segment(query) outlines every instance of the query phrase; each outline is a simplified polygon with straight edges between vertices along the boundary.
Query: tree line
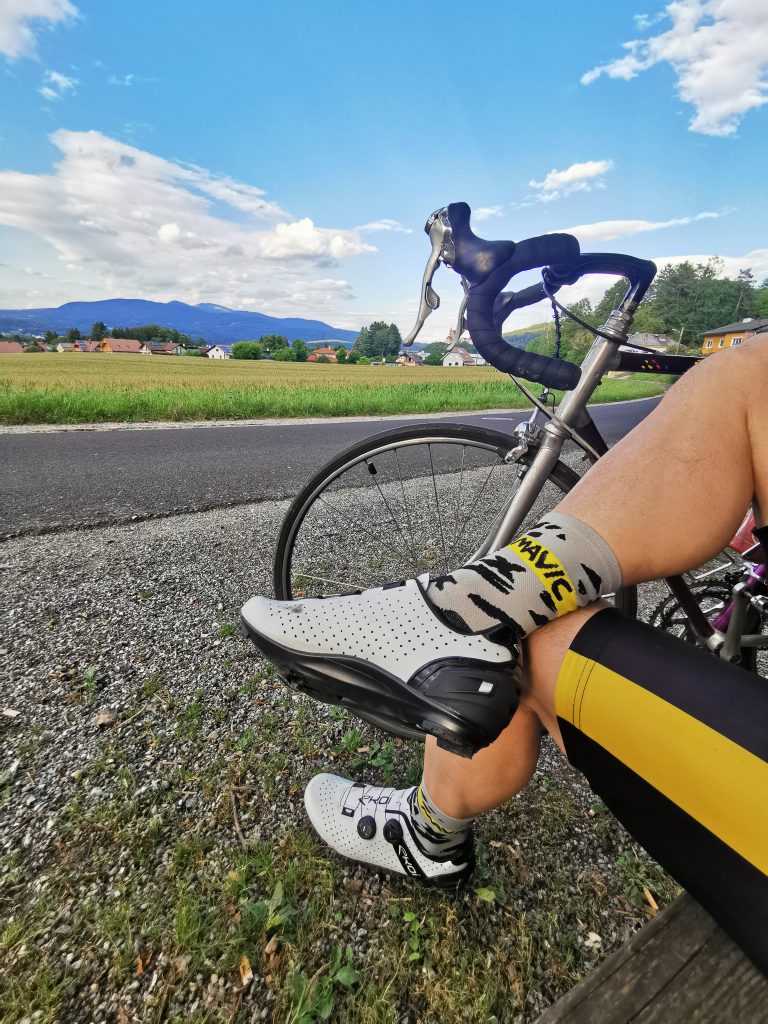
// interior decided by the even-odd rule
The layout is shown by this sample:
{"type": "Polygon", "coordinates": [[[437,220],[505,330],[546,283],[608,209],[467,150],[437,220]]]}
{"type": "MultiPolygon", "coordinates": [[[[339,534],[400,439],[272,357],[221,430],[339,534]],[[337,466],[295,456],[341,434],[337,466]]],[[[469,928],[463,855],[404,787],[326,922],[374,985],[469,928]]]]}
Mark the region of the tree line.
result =
{"type": "MultiPolygon", "coordinates": [[[[749,318],[768,318],[768,277],[758,286],[751,269],[747,268],[740,271],[736,279],[722,277],[723,260],[713,258],[704,263],[683,262],[662,268],[638,309],[633,324],[633,332],[666,335],[681,345],[681,351],[695,352],[700,349],[704,333],[749,318]]],[[[580,318],[595,327],[602,325],[621,301],[628,285],[624,279],[617,279],[593,308],[587,298],[569,306],[580,318]]],[[[594,335],[563,315],[561,322],[562,336],[561,356],[580,364],[594,339],[594,335]]],[[[527,345],[528,350],[550,355],[554,348],[554,329],[550,328],[527,345]]]]}

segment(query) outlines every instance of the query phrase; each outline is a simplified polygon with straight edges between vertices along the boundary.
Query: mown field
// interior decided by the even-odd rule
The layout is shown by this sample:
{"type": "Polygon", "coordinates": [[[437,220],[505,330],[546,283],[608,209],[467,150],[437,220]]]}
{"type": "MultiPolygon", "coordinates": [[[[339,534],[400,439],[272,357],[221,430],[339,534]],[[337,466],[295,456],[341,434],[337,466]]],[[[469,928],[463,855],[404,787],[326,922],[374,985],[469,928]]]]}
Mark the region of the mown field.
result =
{"type": "MultiPolygon", "coordinates": [[[[218,361],[185,357],[152,357],[90,354],[42,353],[38,355],[0,355],[0,424],[73,423],[118,421],[234,419],[270,417],[370,415],[524,407],[528,404],[506,377],[490,367],[452,368],[435,367],[413,368],[282,363],[267,361],[218,361]]],[[[603,382],[594,399],[603,402],[661,394],[663,382],[653,376],[603,382]]]]}

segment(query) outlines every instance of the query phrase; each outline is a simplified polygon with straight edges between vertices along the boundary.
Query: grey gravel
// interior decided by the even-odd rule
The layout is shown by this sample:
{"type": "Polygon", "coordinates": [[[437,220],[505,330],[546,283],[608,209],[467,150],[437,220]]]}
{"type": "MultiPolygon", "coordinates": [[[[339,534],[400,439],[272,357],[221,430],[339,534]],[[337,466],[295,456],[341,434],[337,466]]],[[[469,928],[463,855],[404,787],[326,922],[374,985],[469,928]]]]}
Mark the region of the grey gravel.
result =
{"type": "MultiPolygon", "coordinates": [[[[273,714],[276,724],[261,756],[290,753],[290,766],[275,773],[273,791],[241,808],[241,827],[248,840],[281,844],[289,829],[308,829],[296,784],[333,765],[328,753],[351,723],[333,723],[326,711],[282,688],[240,635],[226,635],[246,597],[271,590],[271,553],[287,503],[262,504],[104,529],[11,540],[2,546],[2,628],[1,703],[20,714],[0,722],[0,931],[32,899],[39,904],[61,879],[50,874],[66,841],[73,807],[108,804],[116,809],[134,800],[145,820],[169,836],[169,847],[154,870],[147,868],[145,910],[162,894],[161,868],[168,862],[174,831],[187,821],[210,842],[207,864],[231,861],[239,846],[231,826],[219,813],[233,738],[244,737],[258,715],[273,714]],[[300,708],[307,708],[324,730],[306,752],[286,748],[285,738],[300,708]],[[221,792],[201,782],[207,771],[221,772],[221,792]],[[241,688],[255,680],[257,704],[241,688]],[[175,702],[174,716],[168,715],[164,702],[169,692],[175,702]],[[18,764],[6,779],[1,773],[18,764]]],[[[622,904],[615,860],[631,844],[615,825],[610,856],[595,841],[592,813],[595,797],[547,743],[528,795],[486,816],[480,824],[481,842],[505,836],[505,855],[518,862],[525,884],[508,897],[516,911],[536,914],[551,906],[551,887],[537,864],[542,851],[526,835],[525,817],[540,791],[560,790],[578,811],[580,824],[559,837],[565,878],[558,881],[561,900],[595,876],[624,915],[607,914],[596,943],[585,926],[575,969],[582,971],[620,943],[641,919],[622,904]]],[[[142,1020],[156,1001],[162,951],[146,973],[110,988],[111,943],[72,946],[71,916],[85,900],[102,909],[122,895],[131,871],[131,850],[119,851],[106,877],[83,863],[67,864],[69,897],[43,910],[35,955],[45,954],[67,986],[58,1019],[69,1022],[113,1019],[118,1003],[131,1020],[142,1020]]],[[[377,949],[377,919],[371,907],[387,892],[407,892],[406,883],[334,860],[346,902],[336,925],[354,950],[357,963],[377,949]]],[[[235,979],[209,973],[176,988],[172,1009],[183,1019],[216,1003],[212,987],[231,998],[235,979]]],[[[529,995],[523,1020],[532,1020],[555,995],[547,978],[547,949],[542,947],[532,972],[540,988],[529,995]]],[[[273,994],[256,963],[247,1019],[267,1019],[273,994]]],[[[0,977],[15,970],[31,950],[16,945],[0,965],[0,977]]],[[[459,918],[473,896],[445,896],[456,901],[459,918]]],[[[501,933],[506,928],[499,909],[489,909],[501,933]]],[[[140,955],[142,938],[136,935],[130,956],[140,955]]],[[[416,1021],[408,1006],[402,1008],[402,1021],[416,1021]]],[[[487,845],[489,862],[502,855],[487,845]]]]}

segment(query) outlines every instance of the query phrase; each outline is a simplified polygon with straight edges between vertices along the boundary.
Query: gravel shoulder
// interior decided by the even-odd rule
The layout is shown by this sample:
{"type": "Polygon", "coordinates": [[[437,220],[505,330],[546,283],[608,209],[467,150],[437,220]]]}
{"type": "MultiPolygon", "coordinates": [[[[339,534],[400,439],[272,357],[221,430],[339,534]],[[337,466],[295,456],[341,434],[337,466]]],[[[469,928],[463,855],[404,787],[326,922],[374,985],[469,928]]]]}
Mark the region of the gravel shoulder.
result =
{"type": "Polygon", "coordinates": [[[0,685],[0,1017],[5,1022],[230,1022],[331,1020],[365,1022],[530,1021],[648,918],[646,889],[662,907],[677,889],[634,844],[551,746],[545,746],[535,778],[523,795],[479,821],[480,863],[473,883],[457,895],[420,891],[399,877],[370,872],[335,857],[316,840],[303,812],[302,789],[312,774],[325,769],[389,783],[410,783],[419,777],[420,749],[288,692],[236,631],[237,611],[248,595],[270,589],[270,559],[285,503],[266,503],[103,529],[9,540],[0,547],[0,579],[3,590],[0,685]]]}

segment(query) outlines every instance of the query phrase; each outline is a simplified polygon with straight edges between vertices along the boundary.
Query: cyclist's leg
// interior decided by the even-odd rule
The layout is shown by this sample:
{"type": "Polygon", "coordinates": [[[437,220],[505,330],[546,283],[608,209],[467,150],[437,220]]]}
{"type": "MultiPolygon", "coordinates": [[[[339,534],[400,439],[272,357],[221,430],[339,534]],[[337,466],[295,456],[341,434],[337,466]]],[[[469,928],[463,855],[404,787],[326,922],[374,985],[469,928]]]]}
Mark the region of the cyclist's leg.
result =
{"type": "Polygon", "coordinates": [[[523,701],[511,721],[494,743],[480,750],[470,759],[458,756],[440,748],[432,737],[428,737],[425,746],[423,783],[438,808],[455,818],[469,819],[501,804],[521,791],[531,778],[538,758],[542,728],[537,704],[535,711],[523,701]]]}
{"type": "Polygon", "coordinates": [[[677,639],[620,615],[615,609],[592,609],[570,615],[538,631],[529,641],[531,701],[573,765],[585,774],[592,787],[634,836],[718,921],[762,969],[768,973],[768,748],[768,687],[764,680],[677,639]]]}
{"type": "Polygon", "coordinates": [[[707,359],[681,379],[653,412],[601,459],[564,499],[557,508],[586,522],[607,541],[619,560],[625,585],[685,571],[701,564],[726,545],[735,532],[750,502],[756,497],[758,508],[768,515],[768,410],[759,383],[768,380],[768,339],[757,339],[707,359]]]}

